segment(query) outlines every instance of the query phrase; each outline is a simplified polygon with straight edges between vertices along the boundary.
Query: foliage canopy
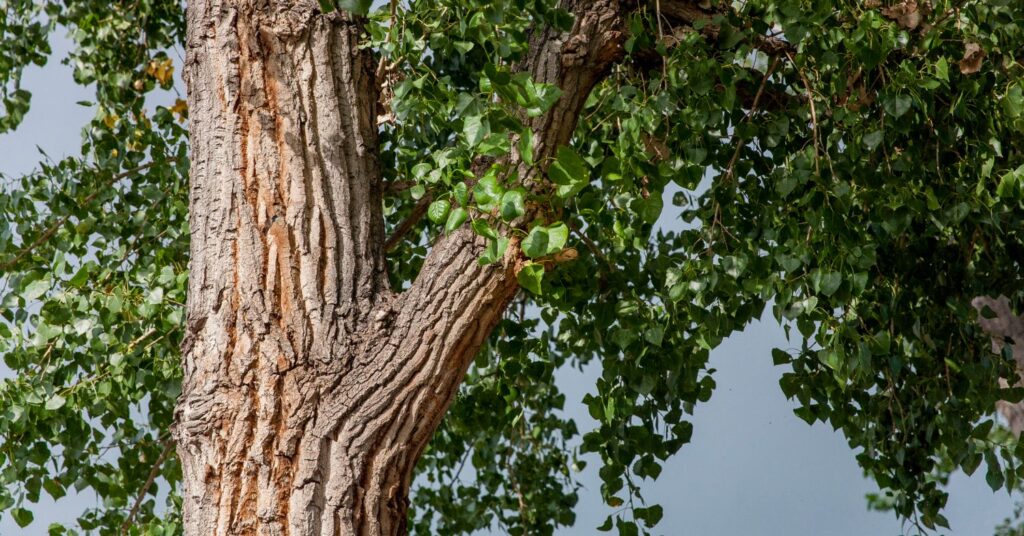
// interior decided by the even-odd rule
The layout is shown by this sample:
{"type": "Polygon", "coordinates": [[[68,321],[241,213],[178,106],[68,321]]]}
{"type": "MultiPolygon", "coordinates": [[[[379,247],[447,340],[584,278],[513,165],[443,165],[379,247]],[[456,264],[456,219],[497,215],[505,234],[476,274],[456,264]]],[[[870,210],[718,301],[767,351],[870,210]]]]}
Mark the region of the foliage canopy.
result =
{"type": "MultiPolygon", "coordinates": [[[[631,534],[649,530],[663,516],[661,506],[643,503],[641,488],[694,434],[686,416],[716,388],[708,352],[770,308],[795,345],[769,352],[777,365],[788,367],[780,386],[806,422],[824,421],[843,431],[860,464],[882,490],[874,502],[929,527],[943,526],[944,480],[954,469],[972,473],[983,463],[992,488],[1015,488],[1024,476],[1024,447],[993,423],[996,400],[1024,400],[1024,389],[999,387],[999,378],[1016,378],[1012,358],[993,353],[970,302],[976,296],[1006,296],[1020,308],[1024,201],[1024,11],[1013,1],[854,2],[762,0],[732,3],[629,2],[624,57],[590,96],[570,146],[560,147],[543,184],[525,183],[498,162],[509,153],[531,155],[532,137],[522,120],[542,115],[567,89],[539,84],[516,70],[537,25],[571,28],[573,17],[550,0],[412,0],[372,11],[367,1],[321,5],[367,14],[368,45],[378,51],[389,111],[381,120],[383,168],[392,190],[384,206],[391,230],[425,212],[390,252],[390,281],[400,290],[416,275],[434,236],[467,224],[492,243],[480,262],[498,261],[508,247],[522,248],[522,306],[512,307],[471,370],[462,391],[420,463],[411,527],[418,533],[460,534],[496,524],[515,534],[547,533],[574,520],[577,424],[566,418],[554,374],[562,366],[597,366],[603,372],[584,402],[599,426],[582,433],[582,451],[600,455],[603,498],[612,511],[600,528],[631,534]],[[539,213],[527,232],[509,235],[503,223],[539,213]]],[[[0,132],[15,129],[29,107],[30,95],[19,83],[25,66],[48,62],[50,34],[66,27],[75,45],[68,60],[78,83],[95,87],[95,119],[83,129],[82,155],[48,163],[25,177],[5,177],[0,202],[0,353],[13,375],[0,384],[0,508],[27,525],[42,491],[58,499],[71,487],[96,491],[104,504],[83,514],[78,529],[115,533],[128,518],[137,533],[175,534],[177,498],[158,508],[148,481],[155,469],[172,491],[181,475],[168,446],[179,368],[187,269],[187,109],[151,105],[157,89],[169,89],[184,31],[182,5],[164,0],[126,2],[6,0],[0,30],[0,132]]]]}

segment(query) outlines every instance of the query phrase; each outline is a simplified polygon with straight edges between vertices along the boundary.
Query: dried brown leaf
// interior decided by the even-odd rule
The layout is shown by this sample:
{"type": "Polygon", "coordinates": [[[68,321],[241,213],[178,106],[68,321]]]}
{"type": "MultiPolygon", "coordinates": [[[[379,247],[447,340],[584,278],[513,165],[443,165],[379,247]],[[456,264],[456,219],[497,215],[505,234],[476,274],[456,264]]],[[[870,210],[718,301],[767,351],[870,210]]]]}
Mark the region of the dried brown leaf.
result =
{"type": "Polygon", "coordinates": [[[889,7],[883,7],[880,11],[883,16],[895,21],[902,27],[908,30],[914,30],[919,27],[922,22],[925,10],[914,0],[904,0],[903,2],[889,7]]]}
{"type": "Polygon", "coordinates": [[[978,43],[969,42],[965,46],[965,52],[963,58],[959,61],[959,66],[961,73],[966,75],[975,73],[979,71],[986,53],[978,43]]]}

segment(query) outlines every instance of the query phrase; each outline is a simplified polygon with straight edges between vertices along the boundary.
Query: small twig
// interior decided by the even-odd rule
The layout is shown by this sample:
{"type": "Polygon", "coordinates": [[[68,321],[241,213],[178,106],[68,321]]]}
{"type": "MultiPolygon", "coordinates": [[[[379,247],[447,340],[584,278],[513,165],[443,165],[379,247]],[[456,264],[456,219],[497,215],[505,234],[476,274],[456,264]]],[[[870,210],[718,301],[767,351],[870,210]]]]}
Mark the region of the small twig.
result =
{"type": "MultiPolygon", "coordinates": [[[[756,112],[761,98],[763,94],[768,80],[778,64],[779,60],[776,56],[769,66],[764,75],[755,96],[750,109],[744,118],[743,122],[745,123],[750,121],[752,117],[756,112]]],[[[733,175],[735,165],[737,161],[743,144],[738,134],[734,131],[734,137],[736,140],[736,147],[727,167],[725,174],[725,179],[731,179],[733,175]]]]}
{"type": "MultiPolygon", "coordinates": [[[[15,265],[22,259],[37,247],[51,238],[68,220],[71,216],[70,212],[49,228],[36,239],[33,243],[19,251],[17,255],[11,260],[0,265],[0,271],[5,271],[15,265]]],[[[97,196],[119,180],[159,164],[173,162],[177,160],[176,156],[158,162],[154,161],[132,169],[114,175],[105,185],[82,200],[78,205],[85,205],[94,200],[97,196]]]]}
{"type": "Polygon", "coordinates": [[[411,214],[398,226],[384,244],[384,252],[391,252],[401,241],[404,237],[422,218],[426,213],[432,198],[431,194],[425,194],[417,203],[412,210],[411,214]]]}
{"type": "Polygon", "coordinates": [[[959,12],[965,7],[969,0],[963,0],[949,9],[941,16],[933,22],[931,24],[932,27],[936,27],[940,25],[953,15],[956,14],[958,15],[958,26],[959,24],[959,12]]]}
{"type": "Polygon", "coordinates": [[[604,262],[612,272],[617,271],[615,266],[607,259],[599,249],[597,245],[569,220],[567,218],[566,224],[569,229],[580,238],[590,251],[597,257],[604,261],[604,262]]]}
{"type": "Polygon", "coordinates": [[[809,103],[812,125],[813,136],[815,149],[815,170],[817,175],[821,177],[820,166],[820,159],[819,154],[821,149],[820,144],[816,110],[814,102],[814,98],[810,84],[803,71],[796,63],[789,51],[785,51],[785,55],[796,70],[804,85],[807,93],[809,103]]]}
{"type": "Polygon", "coordinates": [[[416,181],[410,180],[395,180],[393,181],[384,181],[382,190],[386,193],[398,193],[410,189],[417,184],[416,181]]]}
{"type": "Polygon", "coordinates": [[[664,34],[662,26],[662,19],[661,4],[660,0],[655,1],[656,16],[658,31],[660,40],[664,40],[664,34]]]}
{"type": "Polygon", "coordinates": [[[131,526],[145,497],[159,473],[160,469],[170,453],[173,443],[169,438],[164,440],[164,448],[156,461],[152,467],[147,480],[137,496],[135,501],[126,519],[121,528],[121,536],[125,535],[131,526]]]}
{"type": "Polygon", "coordinates": [[[527,505],[523,494],[516,479],[513,475],[513,470],[510,464],[506,460],[505,466],[509,476],[509,480],[517,497],[521,519],[525,520],[527,516],[527,505]]]}
{"type": "Polygon", "coordinates": [[[461,472],[464,467],[467,460],[472,452],[472,449],[467,449],[460,461],[459,467],[452,478],[453,485],[459,479],[461,472]]]}

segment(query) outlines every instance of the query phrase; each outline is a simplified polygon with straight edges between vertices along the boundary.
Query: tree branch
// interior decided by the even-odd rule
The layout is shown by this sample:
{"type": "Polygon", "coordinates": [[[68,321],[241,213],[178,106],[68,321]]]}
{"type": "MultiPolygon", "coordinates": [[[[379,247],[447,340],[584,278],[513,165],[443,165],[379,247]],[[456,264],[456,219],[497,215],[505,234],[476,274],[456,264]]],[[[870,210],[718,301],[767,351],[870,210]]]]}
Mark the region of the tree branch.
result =
{"type": "Polygon", "coordinates": [[[431,194],[425,194],[416,204],[413,208],[409,216],[394,230],[385,243],[384,248],[384,252],[390,252],[399,244],[408,232],[412,230],[421,219],[425,215],[432,200],[431,194]]]}
{"type": "Polygon", "coordinates": [[[169,455],[173,445],[173,441],[169,438],[163,440],[164,448],[156,461],[152,467],[146,482],[139,492],[133,505],[124,523],[122,524],[121,531],[122,536],[126,534],[131,526],[145,497],[158,475],[163,464],[169,455]]]}

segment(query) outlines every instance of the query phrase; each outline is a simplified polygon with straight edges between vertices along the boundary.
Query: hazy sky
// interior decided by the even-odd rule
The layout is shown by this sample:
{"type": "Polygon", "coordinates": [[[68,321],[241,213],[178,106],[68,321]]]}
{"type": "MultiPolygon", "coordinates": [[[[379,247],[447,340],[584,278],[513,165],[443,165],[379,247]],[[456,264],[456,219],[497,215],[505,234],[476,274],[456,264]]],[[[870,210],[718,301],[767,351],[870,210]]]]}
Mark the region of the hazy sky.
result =
{"type": "MultiPolygon", "coordinates": [[[[718,387],[710,401],[696,407],[693,441],[670,460],[658,481],[645,483],[645,498],[663,505],[666,513],[657,533],[684,536],[754,535],[777,536],[894,536],[902,534],[900,522],[890,514],[867,511],[864,495],[875,490],[873,483],[864,479],[843,436],[820,422],[810,427],[792,414],[793,403],[786,400],[776,383],[785,369],[772,366],[770,348],[791,346],[769,314],[765,319],[723,343],[710,357],[718,387]]],[[[33,92],[32,110],[16,133],[0,136],[0,174],[16,175],[33,169],[41,157],[37,145],[54,159],[79,154],[80,128],[95,112],[74,102],[93,98],[89,91],[72,83],[70,69],[54,60],[44,68],[30,68],[22,86],[33,92]]],[[[941,533],[961,536],[984,536],[1013,511],[1013,502],[1004,491],[994,495],[984,481],[984,469],[969,479],[959,473],[952,478],[947,515],[953,530],[941,533]]],[[[26,529],[19,529],[7,515],[0,519],[0,535],[44,535],[50,521],[72,521],[93,499],[81,496],[35,505],[36,521],[26,529]]],[[[579,476],[584,488],[577,511],[577,527],[558,532],[564,535],[592,535],[609,511],[600,500],[597,458],[590,457],[587,471],[579,476]]],[[[594,424],[580,399],[594,384],[596,369],[581,374],[571,371],[560,374],[561,388],[567,393],[567,410],[585,431],[594,424]]],[[[68,46],[65,39],[54,41],[56,59],[63,58],[68,46]]],[[[0,363],[0,378],[6,372],[0,363]]]]}

